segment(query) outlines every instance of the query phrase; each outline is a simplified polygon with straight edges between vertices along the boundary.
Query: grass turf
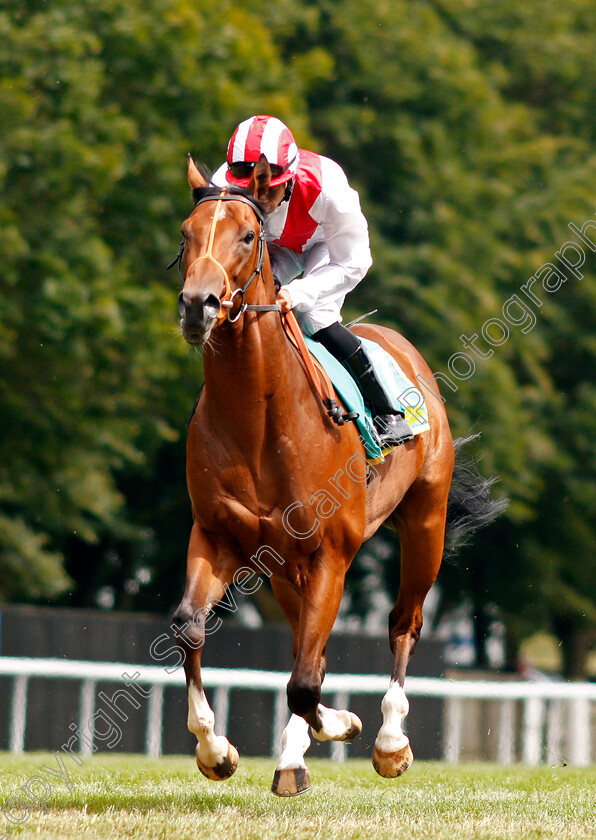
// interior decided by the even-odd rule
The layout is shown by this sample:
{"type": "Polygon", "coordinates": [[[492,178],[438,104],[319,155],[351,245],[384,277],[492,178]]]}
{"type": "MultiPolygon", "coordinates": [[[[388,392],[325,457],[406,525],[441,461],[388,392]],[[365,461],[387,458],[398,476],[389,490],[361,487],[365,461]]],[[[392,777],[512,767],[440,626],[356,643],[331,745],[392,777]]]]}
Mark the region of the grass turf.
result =
{"type": "MultiPolygon", "coordinates": [[[[72,779],[70,791],[65,780],[43,774],[52,784],[46,813],[34,807],[28,812],[10,797],[21,795],[18,788],[37,776],[42,765],[58,770],[54,755],[32,753],[17,757],[0,753],[0,794],[15,819],[24,819],[21,827],[13,826],[12,836],[67,840],[78,838],[125,838],[181,840],[221,837],[231,840],[295,840],[374,838],[378,840],[527,840],[550,837],[559,840],[596,839],[596,768],[544,767],[537,768],[416,762],[400,780],[381,780],[367,761],[353,760],[340,764],[318,758],[308,762],[313,785],[311,791],[292,799],[279,799],[268,791],[276,762],[270,759],[242,759],[236,775],[226,782],[209,782],[197,772],[192,758],[171,757],[153,760],[140,756],[106,754],[88,759],[79,768],[66,758],[65,765],[72,779]]],[[[0,813],[0,839],[9,825],[0,813]]],[[[42,784],[32,782],[29,790],[42,794],[42,784]]]]}

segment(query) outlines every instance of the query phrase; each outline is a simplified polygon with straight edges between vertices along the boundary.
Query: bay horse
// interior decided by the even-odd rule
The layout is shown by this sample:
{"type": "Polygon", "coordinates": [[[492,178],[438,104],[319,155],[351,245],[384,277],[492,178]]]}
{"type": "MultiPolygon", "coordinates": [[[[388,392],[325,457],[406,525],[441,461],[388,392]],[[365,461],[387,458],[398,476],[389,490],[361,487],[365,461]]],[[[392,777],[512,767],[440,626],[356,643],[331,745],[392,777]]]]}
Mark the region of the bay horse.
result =
{"type": "MultiPolygon", "coordinates": [[[[398,531],[401,547],[400,593],[389,617],[389,640],[394,659],[389,688],[382,701],[383,722],[374,745],[372,764],[382,777],[397,777],[409,767],[414,757],[401,725],[409,709],[404,687],[407,664],[421,633],[423,602],[437,575],[443,552],[448,500],[454,462],[454,447],[442,399],[431,399],[428,405],[430,430],[417,435],[375,467],[375,481],[368,482],[364,449],[355,424],[335,425],[319,399],[296,350],[286,337],[275,301],[276,290],[263,234],[264,218],[262,200],[267,194],[272,171],[264,157],[255,167],[248,190],[211,188],[189,155],[188,179],[197,206],[182,225],[183,241],[178,259],[184,284],[178,298],[182,335],[190,345],[204,349],[204,387],[189,426],[187,445],[187,479],[193,517],[184,594],[172,620],[184,660],[188,694],[188,727],[197,737],[196,758],[200,771],[211,780],[229,778],[238,766],[238,753],[225,737],[214,734],[214,717],[201,683],[201,653],[215,605],[232,585],[244,592],[258,589],[258,574],[268,574],[275,597],[293,629],[294,666],[286,690],[291,717],[282,737],[282,749],[271,790],[280,795],[296,795],[311,786],[304,758],[312,734],[320,740],[350,740],[361,732],[361,722],[351,711],[326,708],[320,701],[326,663],[326,644],[338,612],[347,570],[360,546],[384,524],[398,531]]],[[[358,325],[353,332],[376,341],[395,358],[411,382],[420,374],[429,381],[433,374],[417,350],[396,331],[373,325],[358,325]]]]}

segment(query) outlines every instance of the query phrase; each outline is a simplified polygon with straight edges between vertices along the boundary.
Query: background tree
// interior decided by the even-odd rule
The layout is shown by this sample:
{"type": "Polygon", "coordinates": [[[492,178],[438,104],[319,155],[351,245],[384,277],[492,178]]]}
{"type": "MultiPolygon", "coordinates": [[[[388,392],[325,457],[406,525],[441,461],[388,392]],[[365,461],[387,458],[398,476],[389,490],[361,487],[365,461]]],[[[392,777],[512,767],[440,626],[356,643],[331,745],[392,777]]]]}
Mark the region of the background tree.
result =
{"type": "MultiPolygon", "coordinates": [[[[140,564],[146,578],[147,561],[166,553],[164,568],[152,563],[154,577],[170,580],[168,544],[177,530],[176,517],[188,518],[188,501],[182,514],[179,500],[184,488],[183,424],[200,385],[200,358],[189,355],[173,331],[177,280],[163,271],[177,245],[179,224],[190,204],[184,175],[186,151],[196,148],[208,160],[219,161],[231,126],[249,109],[272,110],[301,124],[299,95],[283,85],[283,68],[264,25],[234,5],[158,0],[135,2],[62,0],[52,3],[6,2],[0,15],[0,108],[1,250],[0,405],[3,426],[0,459],[0,593],[6,598],[52,598],[63,591],[73,604],[94,603],[99,585],[115,582],[121,606],[135,593],[135,567],[140,564]],[[171,499],[169,446],[177,447],[175,503],[171,499]],[[165,506],[171,517],[156,546],[156,520],[165,506]],[[251,50],[246,47],[246,32],[251,31],[251,50]]],[[[161,609],[171,606],[169,590],[161,609]]]]}
{"type": "MultiPolygon", "coordinates": [[[[332,71],[308,92],[309,112],[326,152],[340,160],[358,185],[371,226],[375,264],[368,280],[349,297],[353,312],[378,307],[380,317],[402,329],[424,352],[438,371],[448,372],[448,361],[464,348],[460,336],[478,335],[490,319],[502,318],[502,305],[570,238],[569,221],[580,225],[593,214],[591,199],[595,170],[593,121],[594,89],[588,69],[595,36],[587,2],[571,3],[562,15],[556,3],[545,3],[540,12],[496,2],[389,4],[345,1],[308,4],[294,13],[294,28],[288,27],[289,3],[278,8],[279,32],[291,62],[298,41],[308,50],[325,49],[332,59],[332,71]]],[[[488,360],[474,358],[475,372],[454,391],[442,387],[455,434],[482,431],[482,470],[499,476],[511,503],[507,517],[488,535],[480,535],[456,566],[445,566],[442,581],[446,607],[468,596],[475,612],[478,660],[484,662],[483,640],[497,604],[506,618],[512,655],[525,635],[541,626],[570,637],[565,643],[567,673],[584,674],[587,643],[594,631],[593,522],[592,500],[593,460],[580,441],[595,432],[588,408],[593,395],[594,262],[588,260],[582,282],[572,277],[555,296],[544,291],[521,327],[513,328],[488,360]],[[573,529],[563,510],[573,510],[573,529]]],[[[481,339],[482,353],[492,349],[481,339]]]]}

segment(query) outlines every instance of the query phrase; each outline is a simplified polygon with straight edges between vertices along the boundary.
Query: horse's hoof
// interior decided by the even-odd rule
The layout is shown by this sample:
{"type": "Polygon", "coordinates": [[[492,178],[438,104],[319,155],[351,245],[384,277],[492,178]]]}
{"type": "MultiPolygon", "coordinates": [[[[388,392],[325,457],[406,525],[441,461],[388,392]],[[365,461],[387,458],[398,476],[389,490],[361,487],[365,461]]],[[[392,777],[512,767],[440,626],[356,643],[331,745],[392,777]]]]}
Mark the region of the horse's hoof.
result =
{"type": "Polygon", "coordinates": [[[305,792],[311,788],[311,781],[307,768],[296,768],[294,769],[276,770],[274,776],[271,789],[274,794],[286,797],[298,795],[305,792]]]}
{"type": "Polygon", "coordinates": [[[405,772],[411,765],[413,761],[413,754],[409,743],[401,749],[391,753],[382,752],[375,747],[373,751],[372,760],[374,768],[379,775],[386,778],[394,778],[399,776],[405,772]]]}
{"type": "Polygon", "coordinates": [[[326,741],[330,740],[337,741],[350,741],[357,737],[362,732],[362,723],[358,716],[346,710],[336,711],[337,719],[343,724],[344,728],[343,734],[339,735],[328,734],[323,727],[318,731],[311,727],[311,730],[314,737],[321,741],[326,741]]]}
{"type": "Polygon", "coordinates": [[[338,711],[338,717],[344,721],[344,719],[347,727],[348,727],[346,732],[342,738],[337,740],[346,741],[350,741],[360,735],[362,730],[362,723],[358,716],[346,710],[338,711]]]}
{"type": "Polygon", "coordinates": [[[239,754],[235,747],[229,743],[227,755],[221,763],[211,767],[207,766],[200,761],[198,751],[198,745],[196,752],[196,761],[198,768],[203,775],[210,780],[214,781],[225,780],[232,776],[238,767],[239,759],[239,754]]]}

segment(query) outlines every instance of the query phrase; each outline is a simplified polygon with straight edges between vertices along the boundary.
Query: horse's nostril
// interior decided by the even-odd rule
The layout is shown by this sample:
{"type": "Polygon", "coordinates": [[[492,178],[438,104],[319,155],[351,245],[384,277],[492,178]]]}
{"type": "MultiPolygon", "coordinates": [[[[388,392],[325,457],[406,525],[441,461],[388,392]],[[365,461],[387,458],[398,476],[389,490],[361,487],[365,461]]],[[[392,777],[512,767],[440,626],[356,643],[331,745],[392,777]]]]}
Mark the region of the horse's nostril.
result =
{"type": "Polygon", "coordinates": [[[214,294],[208,294],[204,299],[202,293],[192,295],[182,289],[178,297],[178,310],[180,318],[188,324],[201,325],[206,325],[216,318],[220,311],[220,300],[218,296],[214,294]]]}
{"type": "Polygon", "coordinates": [[[218,315],[221,306],[219,298],[213,294],[209,294],[206,299],[204,305],[204,313],[206,317],[215,317],[218,315]]]}

